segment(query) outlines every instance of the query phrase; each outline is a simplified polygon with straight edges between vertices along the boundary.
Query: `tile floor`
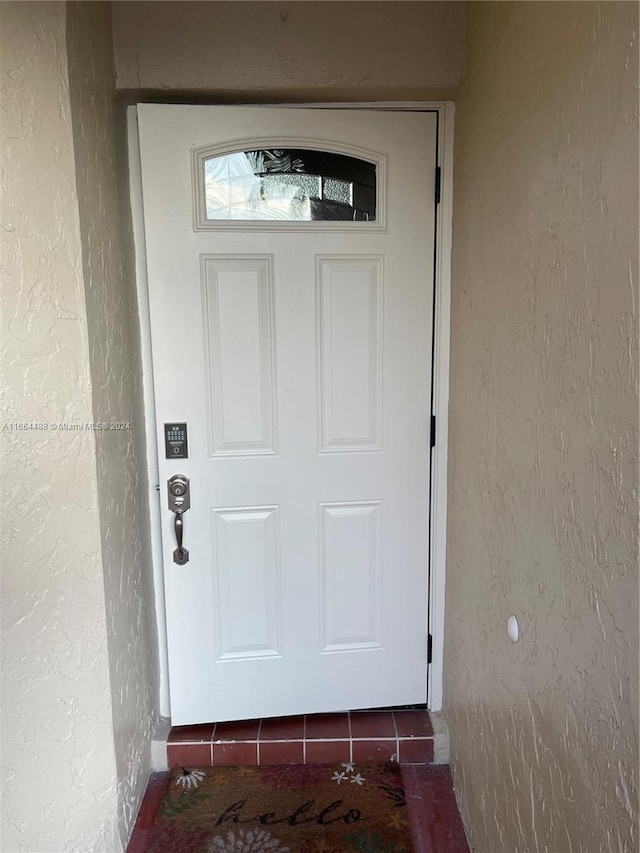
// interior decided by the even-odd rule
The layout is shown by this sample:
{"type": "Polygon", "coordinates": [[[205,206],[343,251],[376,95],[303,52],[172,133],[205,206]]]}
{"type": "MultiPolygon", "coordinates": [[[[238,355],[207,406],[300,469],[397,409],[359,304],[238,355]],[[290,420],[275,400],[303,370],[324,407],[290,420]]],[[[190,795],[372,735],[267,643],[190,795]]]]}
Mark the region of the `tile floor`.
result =
{"type": "Polygon", "coordinates": [[[396,761],[402,764],[429,764],[433,759],[433,732],[427,710],[394,710],[350,712],[176,727],[171,730],[167,744],[168,763],[170,767],[186,765],[206,766],[314,763],[331,763],[347,761],[374,762],[396,761]]]}

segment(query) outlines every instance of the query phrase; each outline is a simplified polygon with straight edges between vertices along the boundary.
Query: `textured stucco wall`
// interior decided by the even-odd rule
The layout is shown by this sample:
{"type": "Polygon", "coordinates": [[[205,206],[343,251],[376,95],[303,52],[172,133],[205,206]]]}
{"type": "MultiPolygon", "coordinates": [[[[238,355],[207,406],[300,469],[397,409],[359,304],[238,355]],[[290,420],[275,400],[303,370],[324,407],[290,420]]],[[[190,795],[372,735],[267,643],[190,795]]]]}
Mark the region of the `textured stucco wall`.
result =
{"type": "Polygon", "coordinates": [[[636,3],[472,3],[467,4],[466,82],[457,105],[455,147],[445,706],[451,733],[453,775],[471,839],[480,853],[634,851],[638,849],[638,298],[638,7],[636,3]],[[506,621],[511,612],[520,620],[521,640],[514,646],[506,636],[506,621]]]}
{"type": "Polygon", "coordinates": [[[117,827],[117,797],[95,460],[95,435],[90,432],[3,428],[11,425],[93,421],[87,330],[68,85],[64,3],[0,3],[2,83],[2,408],[2,634],[2,851],[17,851],[120,851],[117,827]]]}
{"type": "Polygon", "coordinates": [[[143,2],[129,0],[113,3],[117,88],[130,97],[174,90],[183,96],[214,95],[217,101],[298,101],[450,98],[461,82],[464,27],[464,4],[460,2],[251,2],[143,2]]]}
{"type": "Polygon", "coordinates": [[[149,774],[151,737],[157,720],[158,682],[149,533],[137,308],[131,263],[133,257],[128,198],[124,111],[115,104],[110,4],[101,2],[71,2],[67,4],[67,40],[71,105],[86,302],[94,421],[128,425],[123,429],[96,432],[97,476],[115,748],[117,765],[119,824],[124,845],[128,839],[149,774]]]}

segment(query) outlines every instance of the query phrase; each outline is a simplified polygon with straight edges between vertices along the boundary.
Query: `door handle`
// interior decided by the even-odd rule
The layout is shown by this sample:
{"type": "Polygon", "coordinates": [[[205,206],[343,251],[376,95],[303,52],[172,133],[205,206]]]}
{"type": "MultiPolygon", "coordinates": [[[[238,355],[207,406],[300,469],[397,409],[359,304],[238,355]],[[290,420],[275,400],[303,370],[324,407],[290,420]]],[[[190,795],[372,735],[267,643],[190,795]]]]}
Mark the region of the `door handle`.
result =
{"type": "Polygon", "coordinates": [[[174,521],[174,530],[177,546],[173,553],[173,561],[179,565],[185,565],[189,560],[189,550],[183,546],[184,526],[183,514],[190,508],[190,483],[187,477],[179,474],[171,477],[168,482],[168,501],[169,509],[175,514],[174,521]]]}
{"type": "Polygon", "coordinates": [[[183,563],[189,559],[184,559],[186,549],[183,548],[183,537],[184,523],[182,517],[183,513],[179,511],[175,513],[174,524],[174,528],[177,545],[176,551],[180,558],[176,559],[176,555],[174,552],[174,561],[183,563]]]}

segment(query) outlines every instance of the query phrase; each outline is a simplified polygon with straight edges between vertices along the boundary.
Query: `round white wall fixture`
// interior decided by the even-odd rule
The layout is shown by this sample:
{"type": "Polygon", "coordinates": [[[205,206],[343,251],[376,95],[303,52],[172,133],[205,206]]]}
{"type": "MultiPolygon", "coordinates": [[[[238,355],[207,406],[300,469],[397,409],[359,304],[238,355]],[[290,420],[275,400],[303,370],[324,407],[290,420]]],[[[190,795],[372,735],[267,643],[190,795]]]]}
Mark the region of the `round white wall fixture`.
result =
{"type": "Polygon", "coordinates": [[[519,636],[519,627],[517,618],[513,615],[511,615],[508,620],[507,625],[507,632],[509,637],[513,643],[518,642],[519,636]]]}

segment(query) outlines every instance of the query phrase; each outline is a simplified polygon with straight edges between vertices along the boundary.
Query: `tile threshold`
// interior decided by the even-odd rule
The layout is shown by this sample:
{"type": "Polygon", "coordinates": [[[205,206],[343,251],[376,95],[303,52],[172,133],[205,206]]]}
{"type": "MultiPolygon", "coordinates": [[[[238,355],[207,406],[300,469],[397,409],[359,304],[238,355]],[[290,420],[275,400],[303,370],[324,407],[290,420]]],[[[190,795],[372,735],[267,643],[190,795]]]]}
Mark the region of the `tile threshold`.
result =
{"type": "Polygon", "coordinates": [[[184,765],[217,766],[320,763],[338,761],[388,761],[406,765],[428,765],[434,763],[434,731],[429,712],[415,709],[393,710],[389,709],[313,715],[177,727],[171,729],[166,744],[166,763],[155,770],[184,765]]]}

